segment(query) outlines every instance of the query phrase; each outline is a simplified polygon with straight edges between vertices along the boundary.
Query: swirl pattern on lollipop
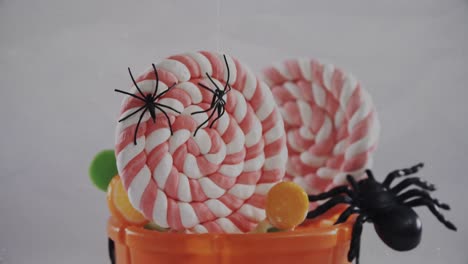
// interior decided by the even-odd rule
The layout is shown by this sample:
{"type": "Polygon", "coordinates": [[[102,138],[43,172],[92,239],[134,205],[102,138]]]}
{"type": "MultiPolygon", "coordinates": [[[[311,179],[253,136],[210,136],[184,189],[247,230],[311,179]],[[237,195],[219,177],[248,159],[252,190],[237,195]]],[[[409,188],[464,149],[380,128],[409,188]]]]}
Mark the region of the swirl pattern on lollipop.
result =
{"type": "Polygon", "coordinates": [[[379,124],[376,112],[369,94],[351,74],[346,73],[332,65],[324,65],[314,60],[304,59],[286,61],[282,64],[268,68],[264,72],[265,81],[270,85],[276,101],[280,108],[285,124],[289,156],[286,172],[286,178],[291,179],[305,188],[309,194],[321,192],[334,186],[346,183],[345,177],[348,173],[356,178],[362,177],[364,170],[370,167],[372,162],[372,153],[376,148],[379,132],[379,124]]]}
{"type": "MultiPolygon", "coordinates": [[[[160,112],[156,111],[155,122],[147,112],[142,117],[134,145],[133,138],[139,116],[133,116],[117,124],[116,151],[118,170],[133,206],[161,227],[198,233],[215,232],[241,233],[250,231],[265,218],[265,196],[269,189],[284,176],[287,158],[287,152],[283,121],[269,88],[264,82],[259,81],[251,71],[237,60],[228,56],[225,61],[220,53],[200,52],[173,56],[156,64],[160,93],[176,82],[176,86],[158,99],[158,103],[169,106],[180,112],[166,111],[173,131],[172,137],[167,118],[160,112]],[[230,72],[229,83],[232,90],[223,95],[225,112],[215,123],[207,122],[193,135],[198,126],[207,120],[215,109],[203,113],[199,112],[209,109],[214,95],[205,87],[216,90],[208,75],[218,87],[224,87],[228,78],[228,67],[230,72]]],[[[150,69],[136,79],[137,86],[146,94],[153,92],[156,84],[154,71],[150,69]]],[[[123,102],[120,117],[124,117],[142,105],[135,97],[127,96],[123,102]]],[[[135,94],[137,90],[134,85],[129,92],[135,94]]]]}

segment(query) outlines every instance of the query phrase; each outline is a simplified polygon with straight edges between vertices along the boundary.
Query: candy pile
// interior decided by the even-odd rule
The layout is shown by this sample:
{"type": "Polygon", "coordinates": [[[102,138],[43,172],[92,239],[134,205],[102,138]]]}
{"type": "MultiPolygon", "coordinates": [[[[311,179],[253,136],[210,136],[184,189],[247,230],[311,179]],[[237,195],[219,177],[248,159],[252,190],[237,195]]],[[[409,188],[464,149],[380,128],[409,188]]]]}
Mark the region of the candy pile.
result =
{"type": "MultiPolygon", "coordinates": [[[[132,206],[118,174],[110,177],[111,173],[117,170],[113,150],[106,150],[97,154],[92,162],[90,169],[90,176],[93,183],[101,189],[107,190],[107,195],[108,207],[113,217],[123,223],[134,226],[143,226],[148,229],[159,231],[170,231],[170,229],[164,228],[148,220],[138,211],[132,206]]],[[[307,195],[303,189],[298,185],[292,182],[280,182],[271,188],[267,195],[265,205],[266,219],[260,222],[252,232],[261,233],[270,231],[285,230],[291,230],[303,222],[309,208],[309,203],[307,195]]]]}
{"type": "Polygon", "coordinates": [[[99,189],[107,191],[108,206],[113,217],[123,223],[160,231],[192,233],[241,233],[292,230],[303,222],[309,208],[307,192],[312,193],[342,182],[345,174],[350,173],[357,177],[369,165],[371,152],[375,149],[378,127],[374,109],[367,94],[352,77],[335,68],[312,61],[289,61],[281,67],[268,69],[265,76],[269,86],[254,75],[250,69],[232,57],[211,52],[199,52],[172,56],[151,67],[135,78],[129,68],[132,87],[128,90],[115,90],[124,96],[117,129],[115,150],[103,151],[96,156],[90,167],[91,179],[99,189]],[[285,176],[295,182],[282,181],[285,176]]]}

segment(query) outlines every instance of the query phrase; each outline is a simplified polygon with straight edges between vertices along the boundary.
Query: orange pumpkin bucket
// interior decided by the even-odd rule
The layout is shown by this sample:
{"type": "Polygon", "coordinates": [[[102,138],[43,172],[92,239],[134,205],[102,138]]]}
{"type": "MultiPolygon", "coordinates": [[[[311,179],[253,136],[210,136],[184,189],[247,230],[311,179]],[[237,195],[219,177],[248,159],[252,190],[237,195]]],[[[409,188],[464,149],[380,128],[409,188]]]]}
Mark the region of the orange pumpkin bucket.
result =
{"type": "Polygon", "coordinates": [[[349,248],[353,221],[337,225],[333,224],[341,210],[331,210],[328,214],[314,220],[308,221],[293,231],[269,233],[233,234],[187,234],[158,232],[134,226],[128,226],[111,217],[108,222],[108,234],[115,244],[115,255],[117,264],[188,264],[251,264],[263,263],[276,264],[292,263],[302,264],[347,264],[347,253],[349,248]]]}

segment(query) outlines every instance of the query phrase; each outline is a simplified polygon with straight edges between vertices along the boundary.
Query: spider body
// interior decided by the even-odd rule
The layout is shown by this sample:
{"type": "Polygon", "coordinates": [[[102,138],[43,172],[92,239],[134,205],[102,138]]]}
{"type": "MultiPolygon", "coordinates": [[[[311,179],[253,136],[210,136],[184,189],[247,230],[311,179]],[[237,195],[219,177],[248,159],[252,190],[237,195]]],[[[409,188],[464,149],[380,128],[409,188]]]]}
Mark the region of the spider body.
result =
{"type": "Polygon", "coordinates": [[[362,210],[365,210],[371,213],[379,214],[378,213],[387,211],[391,208],[395,206],[396,198],[395,194],[386,190],[379,182],[368,179],[365,179],[358,182],[357,189],[358,187],[360,196],[357,196],[357,203],[362,210]]]}
{"type": "Polygon", "coordinates": [[[147,106],[147,108],[154,123],[156,118],[155,107],[151,107],[151,104],[154,103],[153,100],[152,96],[149,94],[147,94],[145,98],[145,106],[147,106]]]}
{"type": "Polygon", "coordinates": [[[358,214],[353,227],[350,249],[348,253],[348,261],[356,259],[356,263],[359,263],[360,239],[364,222],[373,222],[376,232],[383,242],[394,250],[405,251],[413,249],[420,243],[422,231],[422,225],[418,216],[412,207],[427,206],[440,222],[452,230],[457,230],[455,226],[440,213],[439,209],[450,210],[449,206],[440,202],[430,196],[429,192],[435,190],[434,185],[425,182],[416,177],[408,177],[391,188],[392,182],[397,178],[413,174],[423,167],[422,162],[412,167],[391,172],[382,183],[377,181],[370,170],[366,170],[367,178],[357,182],[352,176],[348,175],[347,180],[350,186],[342,186],[336,187],[327,192],[316,195],[309,195],[309,201],[316,201],[331,198],[314,210],[308,213],[307,218],[314,218],[324,213],[338,204],[345,204],[349,205],[338,218],[335,224],[344,223],[352,214],[358,214]],[[408,187],[416,187],[409,190],[408,187]]]}
{"type": "Polygon", "coordinates": [[[134,136],[134,145],[137,144],[136,140],[139,127],[145,113],[148,111],[154,123],[156,122],[156,109],[163,113],[167,120],[170,130],[172,136],[173,132],[171,122],[169,117],[163,108],[169,109],[179,114],[181,113],[173,108],[167,105],[162,104],[158,102],[159,99],[173,88],[177,84],[175,83],[166,90],[158,95],[159,79],[158,73],[154,64],[152,64],[155,75],[156,81],[155,88],[153,93],[144,94],[139,87],[134,78],[129,67],[128,70],[134,85],[138,91],[139,95],[134,94],[124,91],[116,89],[114,91],[125,94],[137,99],[143,102],[143,105],[138,109],[119,120],[121,122],[142,111],[139,118],[135,131],[134,136]]]}
{"type": "Polygon", "coordinates": [[[421,235],[422,227],[421,222],[418,216],[411,207],[402,205],[398,202],[397,195],[384,187],[381,183],[376,181],[371,178],[367,178],[358,182],[359,195],[356,203],[360,212],[368,217],[367,221],[372,222],[377,233],[384,243],[396,250],[403,251],[412,249],[418,245],[421,239],[421,235]]]}
{"type": "Polygon", "coordinates": [[[224,100],[224,96],[232,89],[229,84],[230,74],[229,68],[226,57],[224,54],[224,60],[226,65],[227,71],[227,79],[223,90],[222,91],[207,72],[206,75],[212,84],[214,85],[215,89],[214,91],[202,83],[199,83],[200,87],[204,89],[213,94],[209,109],[198,111],[191,113],[193,115],[202,113],[206,113],[212,111],[208,118],[195,129],[194,136],[195,136],[200,128],[208,122],[213,117],[216,112],[217,116],[210,124],[209,126],[211,129],[215,122],[220,119],[225,112],[226,101],[224,100]]]}
{"type": "Polygon", "coordinates": [[[395,204],[386,210],[380,211],[372,216],[375,231],[384,243],[391,248],[398,251],[406,251],[414,248],[421,242],[422,224],[416,212],[410,207],[395,204]]]}

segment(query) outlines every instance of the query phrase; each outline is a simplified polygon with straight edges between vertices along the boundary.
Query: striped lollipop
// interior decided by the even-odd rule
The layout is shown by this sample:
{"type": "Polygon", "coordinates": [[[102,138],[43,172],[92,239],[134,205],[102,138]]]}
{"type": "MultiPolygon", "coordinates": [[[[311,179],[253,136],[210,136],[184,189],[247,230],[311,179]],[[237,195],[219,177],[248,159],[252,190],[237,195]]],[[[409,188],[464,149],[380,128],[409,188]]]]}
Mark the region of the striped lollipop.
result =
{"type": "Polygon", "coordinates": [[[361,177],[365,169],[370,167],[372,162],[372,153],[376,148],[379,132],[379,124],[374,106],[368,93],[353,76],[331,65],[324,65],[314,60],[304,59],[286,61],[282,64],[268,68],[264,72],[264,78],[271,88],[276,101],[280,108],[285,124],[289,156],[286,172],[286,178],[290,179],[301,185],[309,194],[321,192],[334,186],[346,183],[345,176],[349,174],[357,178],[361,177]]]}
{"type": "Polygon", "coordinates": [[[211,52],[199,52],[173,56],[160,62],[137,78],[123,101],[120,117],[124,119],[117,126],[116,146],[117,166],[132,205],[161,227],[198,233],[214,232],[243,233],[253,230],[257,223],[265,218],[265,198],[269,189],[284,176],[287,157],[286,141],[282,118],[268,86],[257,79],[251,71],[234,58],[211,52]],[[130,114],[142,107],[143,101],[134,96],[139,94],[139,89],[143,95],[165,93],[155,100],[165,112],[155,109],[154,119],[149,110],[143,114],[136,114],[125,119],[130,114]],[[225,104],[219,108],[213,106],[214,101],[225,104]],[[159,91],[155,93],[156,83],[159,91]]]}

